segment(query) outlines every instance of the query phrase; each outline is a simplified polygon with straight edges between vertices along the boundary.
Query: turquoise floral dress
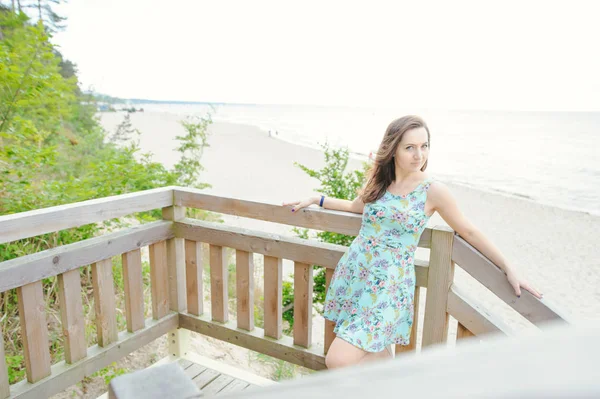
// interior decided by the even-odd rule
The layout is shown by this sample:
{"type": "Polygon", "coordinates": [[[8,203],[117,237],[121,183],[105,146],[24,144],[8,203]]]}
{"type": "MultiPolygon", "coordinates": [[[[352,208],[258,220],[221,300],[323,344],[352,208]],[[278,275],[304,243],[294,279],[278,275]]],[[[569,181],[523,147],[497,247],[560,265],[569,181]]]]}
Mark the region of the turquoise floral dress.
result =
{"type": "Polygon", "coordinates": [[[379,352],[391,344],[409,345],[413,322],[415,282],[414,256],[420,237],[426,226],[429,218],[423,211],[431,181],[428,177],[417,188],[407,195],[395,195],[386,190],[385,194],[374,202],[365,204],[360,232],[339,262],[334,272],[324,303],[324,318],[335,322],[335,332],[338,337],[368,352],[379,352]]]}

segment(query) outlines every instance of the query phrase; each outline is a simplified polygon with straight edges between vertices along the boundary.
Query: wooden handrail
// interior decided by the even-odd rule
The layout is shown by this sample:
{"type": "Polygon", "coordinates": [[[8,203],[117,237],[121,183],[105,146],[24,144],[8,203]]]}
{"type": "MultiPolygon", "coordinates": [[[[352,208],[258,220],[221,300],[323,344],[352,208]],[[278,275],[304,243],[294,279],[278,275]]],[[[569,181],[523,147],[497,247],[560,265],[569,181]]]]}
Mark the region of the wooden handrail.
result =
{"type": "Polygon", "coordinates": [[[54,248],[29,255],[24,256],[0,263],[0,292],[15,288],[66,272],[87,265],[157,242],[173,237],[172,222],[159,221],[133,227],[113,233],[54,248]]]}
{"type": "Polygon", "coordinates": [[[537,325],[552,321],[561,321],[568,322],[567,316],[563,314],[546,299],[539,300],[525,290],[522,290],[521,299],[516,297],[512,288],[507,282],[504,273],[488,259],[458,235],[455,235],[452,251],[452,260],[468,273],[510,306],[530,321],[537,325]]]}
{"type": "Polygon", "coordinates": [[[147,211],[173,205],[173,186],[96,199],[13,214],[0,216],[0,244],[53,232],[120,217],[139,212],[147,211]]]}
{"type": "MultiPolygon", "coordinates": [[[[356,236],[360,229],[362,216],[358,214],[329,210],[313,207],[304,208],[296,214],[291,213],[289,208],[278,205],[233,198],[204,194],[199,190],[181,187],[174,187],[174,205],[189,207],[260,220],[336,233],[356,236]]],[[[419,247],[430,248],[431,230],[426,228],[419,241],[419,247]]]]}

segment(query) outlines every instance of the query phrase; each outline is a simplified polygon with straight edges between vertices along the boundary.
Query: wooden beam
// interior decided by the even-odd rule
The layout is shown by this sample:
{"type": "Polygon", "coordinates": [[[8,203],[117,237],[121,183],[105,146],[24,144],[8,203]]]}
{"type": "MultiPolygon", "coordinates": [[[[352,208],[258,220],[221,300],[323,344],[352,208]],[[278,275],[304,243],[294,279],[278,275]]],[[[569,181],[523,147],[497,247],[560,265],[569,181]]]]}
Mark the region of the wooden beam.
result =
{"type": "Polygon", "coordinates": [[[268,256],[264,256],[264,326],[265,336],[277,339],[281,338],[282,334],[282,282],[283,278],[282,273],[282,259],[268,256]]]}
{"type": "Polygon", "coordinates": [[[210,270],[211,292],[211,312],[213,316],[213,320],[223,323],[229,321],[229,315],[228,304],[229,300],[228,291],[228,269],[226,259],[225,247],[210,245],[210,270]]]}
{"type": "Polygon", "coordinates": [[[0,216],[0,244],[17,240],[27,238],[115,218],[136,213],[172,205],[173,201],[173,187],[161,188],[91,200],[3,216],[0,216]]]}
{"type": "Polygon", "coordinates": [[[96,345],[88,349],[88,356],[72,366],[62,361],[53,366],[51,375],[37,383],[33,384],[23,381],[11,386],[13,398],[28,399],[33,399],[49,397],[79,382],[88,376],[133,352],[138,349],[164,335],[171,330],[177,328],[178,316],[175,312],[159,320],[147,319],[146,327],[133,333],[121,332],[116,343],[105,348],[96,345]]]}
{"type": "MultiPolygon", "coordinates": [[[[291,260],[303,263],[323,266],[333,270],[348,248],[344,246],[273,234],[260,231],[186,218],[174,224],[174,232],[176,236],[191,240],[204,242],[209,244],[232,248],[249,252],[262,254],[268,256],[291,260]]],[[[427,286],[428,262],[417,259],[415,263],[416,282],[417,286],[427,286]]]]}
{"type": "Polygon", "coordinates": [[[302,348],[294,345],[291,337],[284,336],[278,340],[270,338],[264,336],[264,330],[257,327],[251,332],[236,328],[235,323],[229,322],[224,324],[212,323],[210,315],[195,316],[182,312],[179,316],[179,322],[180,328],[184,328],[211,337],[243,347],[261,353],[315,370],[322,370],[326,368],[325,363],[325,358],[322,354],[324,349],[318,345],[314,345],[311,349],[302,348]]]}
{"type": "Polygon", "coordinates": [[[112,265],[112,261],[110,258],[97,262],[92,265],[92,278],[95,312],[95,318],[98,342],[98,346],[105,347],[118,340],[118,331],[116,315],[115,295],[112,265]]]}
{"type": "MultiPolygon", "coordinates": [[[[324,329],[325,329],[324,334],[324,354],[327,354],[329,348],[333,342],[336,336],[334,332],[335,327],[335,323],[325,318],[324,329]]],[[[328,290],[335,270],[330,269],[326,269],[326,291],[328,290]]]]}
{"type": "Polygon", "coordinates": [[[236,285],[237,307],[237,327],[243,329],[250,331],[254,330],[254,267],[253,254],[245,251],[236,250],[236,285]]]}
{"type": "Polygon", "coordinates": [[[468,290],[462,287],[456,281],[451,287],[448,295],[447,312],[472,333],[476,335],[499,333],[511,336],[515,334],[512,328],[502,321],[499,317],[495,317],[492,313],[485,309],[484,305],[474,297],[468,294],[468,290]]]}
{"type": "Polygon", "coordinates": [[[168,271],[167,258],[167,245],[166,241],[161,241],[149,246],[150,275],[151,279],[151,285],[152,307],[153,317],[156,321],[169,313],[168,271]]]}
{"type": "MultiPolygon", "coordinates": [[[[343,212],[312,207],[304,208],[298,213],[292,213],[289,207],[240,199],[206,194],[199,190],[191,188],[174,187],[174,205],[202,209],[216,212],[295,226],[356,236],[360,230],[362,215],[348,212],[343,212]]],[[[423,233],[419,243],[420,247],[429,248],[431,230],[427,228],[423,233]]]]}
{"type": "MultiPolygon", "coordinates": [[[[175,234],[175,236],[167,241],[167,255],[169,279],[169,302],[170,310],[178,312],[183,311],[187,309],[187,299],[185,271],[185,238],[175,234]]],[[[174,206],[162,208],[162,215],[164,220],[173,222],[184,219],[187,211],[184,207],[174,206]]]]}
{"type": "Polygon", "coordinates": [[[454,265],[451,258],[452,254],[452,243],[454,232],[449,228],[437,226],[433,229],[430,256],[427,295],[423,330],[422,347],[424,348],[430,345],[446,342],[448,333],[448,325],[447,302],[449,289],[454,277],[454,265]]]}
{"type": "Polygon", "coordinates": [[[10,388],[8,375],[8,371],[4,349],[4,343],[2,329],[2,325],[0,322],[0,399],[4,399],[10,397],[10,388]]]}
{"type": "Polygon", "coordinates": [[[125,302],[127,325],[127,331],[134,332],[144,328],[144,306],[143,283],[141,256],[140,250],[135,250],[122,255],[123,271],[123,282],[125,294],[125,302]]]}
{"type": "Polygon", "coordinates": [[[203,312],[203,256],[202,243],[185,239],[186,280],[187,308],[189,313],[196,315],[201,315],[203,312]]]}
{"type": "Polygon", "coordinates": [[[294,325],[293,332],[294,344],[308,348],[312,345],[312,318],[313,296],[313,265],[295,262],[294,269],[294,325]]]}
{"type": "Polygon", "coordinates": [[[40,281],[17,288],[19,312],[20,319],[27,378],[30,383],[34,383],[50,375],[50,369],[51,363],[49,350],[48,329],[45,311],[45,304],[44,300],[42,282],[40,281]]]}
{"type": "Polygon", "coordinates": [[[506,277],[502,271],[462,238],[456,235],[453,243],[452,256],[453,261],[482,284],[523,316],[533,323],[539,325],[546,322],[555,321],[568,323],[569,316],[561,311],[547,299],[540,300],[536,298],[526,290],[522,290],[521,298],[517,298],[513,289],[507,281],[506,277]]]}
{"type": "Polygon", "coordinates": [[[0,263],[0,293],[15,288],[91,264],[169,238],[173,236],[171,223],[160,221],[137,226],[121,231],[89,239],[24,256],[0,263]]]}
{"type": "Polygon", "coordinates": [[[87,356],[87,344],[85,336],[85,324],[82,300],[80,273],[80,269],[75,269],[58,276],[58,292],[63,334],[65,338],[65,361],[71,364],[76,362],[87,356]]]}
{"type": "Polygon", "coordinates": [[[476,336],[463,325],[459,322],[457,325],[457,341],[460,340],[467,338],[475,337],[476,336]]]}

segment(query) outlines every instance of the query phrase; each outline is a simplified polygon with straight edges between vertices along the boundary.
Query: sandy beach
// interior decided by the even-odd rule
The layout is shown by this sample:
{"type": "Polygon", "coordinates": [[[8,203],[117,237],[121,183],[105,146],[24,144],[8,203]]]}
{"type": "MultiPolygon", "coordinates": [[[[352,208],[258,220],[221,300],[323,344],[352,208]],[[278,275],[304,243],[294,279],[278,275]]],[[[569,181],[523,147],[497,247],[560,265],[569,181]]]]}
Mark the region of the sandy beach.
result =
{"type": "MultiPolygon", "coordinates": [[[[491,239],[530,282],[545,294],[545,299],[567,312],[576,320],[600,320],[600,258],[595,236],[600,230],[600,218],[586,213],[563,210],[525,200],[449,184],[463,212],[485,234],[491,239]]],[[[314,195],[319,183],[294,165],[294,161],[312,168],[320,168],[324,163],[323,154],[318,150],[284,142],[253,126],[214,122],[210,127],[209,145],[201,161],[206,170],[200,179],[213,187],[205,191],[211,194],[277,204],[314,195]]],[[[184,132],[178,121],[181,117],[173,114],[153,112],[131,114],[132,125],[141,131],[140,143],[143,150],[154,154],[154,159],[169,167],[177,161],[174,137],[184,132]]],[[[478,288],[478,284],[457,268],[456,278],[467,283],[490,308],[501,312],[507,322],[517,328],[527,329],[528,324],[494,296],[478,288]]],[[[229,216],[225,218],[226,223],[283,234],[294,235],[287,226],[229,216]]],[[[112,131],[122,121],[123,113],[104,113],[99,116],[105,129],[112,131]]],[[[314,339],[322,341],[323,331],[315,318],[314,339]]],[[[437,214],[429,222],[429,227],[445,223],[437,214]]],[[[354,159],[349,165],[351,169],[361,168],[361,161],[354,159]]],[[[425,249],[416,255],[426,255],[425,249]]]]}

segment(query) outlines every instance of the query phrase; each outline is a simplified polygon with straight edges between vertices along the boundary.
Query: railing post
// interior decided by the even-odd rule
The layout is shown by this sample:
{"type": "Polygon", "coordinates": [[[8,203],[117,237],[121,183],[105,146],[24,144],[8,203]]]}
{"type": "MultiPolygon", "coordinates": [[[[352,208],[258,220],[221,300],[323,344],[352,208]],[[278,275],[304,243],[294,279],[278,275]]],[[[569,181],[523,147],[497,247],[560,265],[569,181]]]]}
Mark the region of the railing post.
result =
{"type": "Polygon", "coordinates": [[[3,336],[1,323],[0,325],[0,399],[4,399],[10,397],[10,389],[8,375],[8,370],[5,357],[3,336]]]}
{"type": "Polygon", "coordinates": [[[444,226],[437,226],[431,230],[432,232],[426,301],[422,345],[423,348],[430,345],[444,342],[447,340],[448,328],[448,321],[447,306],[449,289],[454,277],[454,264],[452,260],[452,253],[454,230],[444,226]]]}
{"type": "MultiPolygon", "coordinates": [[[[167,256],[169,299],[169,307],[171,311],[178,312],[185,312],[187,308],[187,304],[185,250],[185,239],[180,237],[175,237],[167,240],[167,256]]],[[[178,328],[168,333],[169,351],[169,355],[175,357],[186,356],[189,346],[189,331],[178,328]]],[[[186,214],[186,208],[179,206],[170,206],[162,209],[163,219],[175,222],[185,218],[186,214]]]]}

